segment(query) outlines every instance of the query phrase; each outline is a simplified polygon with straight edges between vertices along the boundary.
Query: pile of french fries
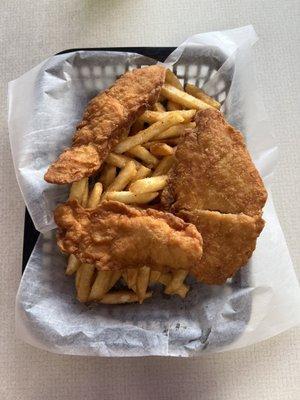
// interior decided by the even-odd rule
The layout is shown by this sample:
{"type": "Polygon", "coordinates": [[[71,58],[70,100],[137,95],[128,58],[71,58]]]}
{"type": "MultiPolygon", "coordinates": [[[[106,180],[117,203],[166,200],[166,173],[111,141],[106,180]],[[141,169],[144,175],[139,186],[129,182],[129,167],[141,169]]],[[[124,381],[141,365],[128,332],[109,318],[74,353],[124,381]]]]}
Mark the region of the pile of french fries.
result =
{"type": "MultiPolygon", "coordinates": [[[[132,205],[146,205],[155,200],[159,200],[160,193],[167,184],[167,174],[172,165],[177,143],[184,131],[195,126],[193,119],[197,110],[201,110],[209,108],[220,108],[220,104],[200,89],[193,85],[187,84],[184,89],[178,78],[171,70],[167,70],[165,83],[162,88],[159,101],[154,105],[153,110],[146,111],[132,126],[128,136],[119,143],[107,157],[101,170],[98,181],[92,186],[87,177],[73,184],[70,189],[69,200],[76,199],[83,207],[94,208],[98,206],[102,200],[113,200],[132,205]]],[[[184,299],[190,288],[184,282],[188,274],[187,270],[180,270],[164,273],[153,270],[147,266],[116,271],[106,271],[98,270],[96,266],[80,262],[72,253],[68,259],[66,275],[76,275],[75,282],[78,301],[83,302],[95,301],[105,304],[119,304],[137,302],[141,303],[153,294],[148,288],[155,284],[164,284],[164,293],[171,295],[177,294],[184,299]],[[126,289],[121,290],[112,290],[119,280],[126,289]]]]}

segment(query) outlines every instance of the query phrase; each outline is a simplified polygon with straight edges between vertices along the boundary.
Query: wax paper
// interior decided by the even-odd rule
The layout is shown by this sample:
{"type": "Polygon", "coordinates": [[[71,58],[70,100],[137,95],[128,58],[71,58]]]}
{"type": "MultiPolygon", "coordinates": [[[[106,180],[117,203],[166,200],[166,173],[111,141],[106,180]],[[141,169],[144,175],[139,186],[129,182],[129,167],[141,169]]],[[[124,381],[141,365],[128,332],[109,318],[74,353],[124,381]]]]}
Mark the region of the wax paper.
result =
{"type": "Polygon", "coordinates": [[[41,233],[22,278],[16,301],[16,333],[25,341],[37,347],[58,353],[105,356],[140,356],[153,355],[190,356],[238,348],[263,340],[300,323],[300,298],[299,287],[283,234],[274,209],[270,187],[277,157],[277,148],[271,135],[272,129],[267,119],[256,82],[252,62],[251,48],[258,39],[251,25],[229,31],[205,33],[193,36],[183,43],[163,63],[172,68],[183,82],[195,83],[221,102],[223,111],[230,122],[244,133],[251,155],[267,186],[269,195],[264,211],[265,227],[257,243],[257,247],[249,263],[232,279],[222,286],[210,286],[198,283],[190,278],[191,289],[186,299],[164,295],[159,287],[155,291],[155,295],[142,305],[136,304],[114,306],[94,304],[81,304],[75,299],[74,280],[64,274],[66,259],[56,248],[53,211],[57,203],[66,199],[68,187],[47,184],[42,178],[50,164],[70,142],[75,126],[80,121],[85,104],[101,90],[109,86],[126,70],[153,64],[157,61],[137,54],[101,51],[77,51],[51,57],[9,84],[9,132],[16,175],[27,207],[36,227],[41,233]]]}

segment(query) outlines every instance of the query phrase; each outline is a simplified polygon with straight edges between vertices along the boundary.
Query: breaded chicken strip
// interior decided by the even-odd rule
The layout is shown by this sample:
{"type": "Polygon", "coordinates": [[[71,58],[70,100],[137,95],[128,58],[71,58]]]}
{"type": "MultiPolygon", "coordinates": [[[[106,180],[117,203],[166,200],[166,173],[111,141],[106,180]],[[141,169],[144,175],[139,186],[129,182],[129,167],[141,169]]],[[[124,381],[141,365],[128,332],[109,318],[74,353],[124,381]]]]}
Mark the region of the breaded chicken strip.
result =
{"type": "Polygon", "coordinates": [[[140,267],[145,265],[158,270],[183,269],[192,270],[195,274],[199,269],[202,252],[202,239],[200,234],[194,226],[185,222],[172,214],[160,212],[152,209],[142,210],[115,201],[103,201],[96,209],[84,209],[75,201],[70,201],[57,207],[54,214],[55,221],[58,226],[58,245],[62,251],[75,255],[82,262],[96,264],[97,268],[103,270],[117,270],[125,268],[140,267]]]}
{"type": "Polygon", "coordinates": [[[45,180],[50,183],[63,184],[74,182],[91,175],[100,168],[102,162],[132,124],[145,110],[149,108],[157,101],[160,91],[165,79],[165,68],[158,66],[151,66],[140,69],[137,69],[126,73],[117,80],[113,86],[90,101],[84,113],[82,122],[78,126],[74,138],[72,147],[64,151],[60,156],[56,162],[51,165],[45,175],[45,180]]]}
{"type": "Polygon", "coordinates": [[[168,185],[161,196],[164,209],[176,212],[183,209],[192,210],[200,209],[218,211],[225,213],[242,213],[252,216],[261,214],[262,209],[266,201],[267,193],[261,178],[246,148],[242,134],[227,123],[222,114],[218,110],[209,109],[196,113],[196,128],[187,132],[177,147],[174,165],[170,171],[168,185]]]}
{"type": "Polygon", "coordinates": [[[240,267],[246,264],[255,248],[256,244],[256,240],[264,226],[264,220],[259,216],[252,217],[241,214],[223,214],[216,212],[201,210],[196,210],[192,211],[179,211],[178,216],[188,222],[194,224],[201,233],[203,240],[203,255],[200,263],[200,267],[195,273],[197,278],[207,284],[222,284],[236,273],[240,267]]]}

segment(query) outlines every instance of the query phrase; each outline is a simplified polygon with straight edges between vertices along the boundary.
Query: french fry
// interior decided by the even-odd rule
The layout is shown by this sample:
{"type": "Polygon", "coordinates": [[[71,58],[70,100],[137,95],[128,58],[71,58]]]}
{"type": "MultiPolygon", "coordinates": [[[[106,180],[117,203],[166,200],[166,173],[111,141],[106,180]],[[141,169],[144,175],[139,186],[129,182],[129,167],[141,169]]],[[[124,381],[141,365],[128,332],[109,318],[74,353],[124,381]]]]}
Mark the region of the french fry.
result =
{"type": "Polygon", "coordinates": [[[152,170],[151,169],[146,167],[142,165],[138,170],[136,174],[133,178],[131,182],[135,182],[137,180],[142,179],[147,177],[151,174],[152,170]]]}
{"type": "Polygon", "coordinates": [[[188,122],[190,123],[185,123],[173,126],[162,132],[154,138],[156,139],[154,140],[159,140],[176,137],[180,137],[185,131],[187,129],[193,128],[195,127],[195,123],[193,122],[188,122]]]}
{"type": "Polygon", "coordinates": [[[163,158],[157,166],[152,175],[154,177],[167,174],[174,162],[174,156],[167,156],[163,158]]]}
{"type": "Polygon", "coordinates": [[[215,108],[220,109],[221,105],[220,103],[210,96],[206,94],[203,90],[194,85],[190,84],[187,84],[185,87],[185,91],[189,94],[203,101],[211,106],[215,108]]]}
{"type": "Polygon", "coordinates": [[[184,120],[180,115],[176,114],[174,115],[167,116],[161,120],[155,123],[146,129],[140,132],[133,136],[128,137],[123,141],[118,144],[115,148],[115,152],[119,154],[127,151],[133,147],[140,145],[153,139],[157,135],[170,127],[179,123],[183,122],[184,120]]]}
{"type": "Polygon", "coordinates": [[[111,279],[113,275],[113,271],[103,271],[101,270],[97,272],[97,275],[90,292],[88,300],[91,301],[97,300],[101,300],[104,295],[108,292],[111,279]]]}
{"type": "MultiPolygon", "coordinates": [[[[193,118],[196,112],[195,108],[190,110],[180,110],[164,112],[152,111],[146,111],[141,115],[140,119],[149,124],[153,124],[164,119],[168,117],[168,118],[172,116],[181,116],[184,120],[180,122],[190,122],[193,118]]],[[[177,124],[173,124],[171,125],[175,125],[177,124]]]]}
{"type": "MultiPolygon", "coordinates": [[[[170,273],[162,273],[159,278],[158,280],[159,282],[160,283],[166,286],[172,281],[172,274],[170,273]]],[[[172,294],[176,294],[178,295],[182,298],[185,298],[189,290],[189,286],[185,284],[183,284],[172,294]]]]}
{"type": "Polygon", "coordinates": [[[155,192],[161,190],[166,186],[168,177],[167,175],[162,175],[160,176],[150,177],[142,179],[136,181],[130,185],[129,190],[135,194],[139,194],[150,193],[155,192]]]}
{"type": "Polygon", "coordinates": [[[122,154],[118,154],[111,152],[107,157],[105,161],[108,164],[113,165],[119,168],[124,168],[127,162],[132,161],[135,163],[136,167],[140,167],[142,165],[138,161],[133,159],[133,158],[126,156],[122,154]]]}
{"type": "Polygon", "coordinates": [[[82,202],[81,203],[83,208],[87,207],[87,205],[89,194],[89,186],[88,181],[87,179],[86,184],[82,198],[82,202]]]}
{"type": "MultiPolygon", "coordinates": [[[[137,294],[131,291],[121,290],[123,291],[117,291],[109,293],[108,293],[104,296],[100,302],[103,304],[121,304],[138,302],[139,300],[137,294]]],[[[146,292],[144,296],[144,299],[150,298],[152,296],[152,292],[146,292]]]]}
{"type": "Polygon", "coordinates": [[[105,164],[100,176],[99,180],[102,184],[103,186],[103,188],[105,191],[114,180],[116,176],[117,172],[116,166],[107,164],[105,164]]]}
{"type": "Polygon", "coordinates": [[[80,273],[77,290],[77,298],[80,302],[84,302],[88,301],[93,279],[95,268],[93,265],[89,264],[83,263],[80,267],[81,272],[80,273]]]}
{"type": "Polygon", "coordinates": [[[107,192],[106,196],[106,200],[112,200],[121,202],[125,204],[146,204],[148,203],[157,197],[159,193],[157,192],[136,194],[129,191],[117,191],[113,192],[107,192]]]}
{"type": "Polygon", "coordinates": [[[154,104],[153,109],[154,111],[165,112],[166,110],[164,106],[159,102],[158,102],[154,104]]]}
{"type": "Polygon", "coordinates": [[[128,288],[133,290],[135,293],[136,289],[136,285],[138,274],[138,269],[136,268],[128,268],[127,271],[127,284],[128,288]]]}
{"type": "Polygon", "coordinates": [[[188,271],[186,270],[179,270],[174,272],[171,280],[166,287],[164,291],[164,293],[168,294],[172,294],[176,292],[180,286],[184,283],[184,281],[188,274],[188,271]]]}
{"type": "Polygon", "coordinates": [[[168,84],[164,84],[161,90],[162,93],[167,99],[179,104],[190,109],[203,110],[209,108],[214,108],[203,101],[195,97],[191,96],[191,95],[176,88],[175,87],[168,84]]]}
{"type": "Polygon", "coordinates": [[[131,127],[131,130],[130,130],[132,134],[135,134],[142,130],[143,130],[144,126],[144,121],[143,121],[138,118],[133,124],[131,127]]]}
{"type": "Polygon", "coordinates": [[[124,189],[133,178],[136,175],[137,171],[135,164],[133,161],[129,161],[125,166],[119,173],[115,179],[109,186],[103,196],[105,199],[108,192],[116,191],[120,191],[124,189]]]}
{"type": "Polygon", "coordinates": [[[183,106],[179,104],[169,100],[167,103],[167,110],[170,111],[182,110],[183,106]]]}
{"type": "Polygon", "coordinates": [[[183,91],[184,90],[182,85],[180,81],[176,75],[169,69],[166,70],[166,75],[165,82],[173,86],[179,90],[183,91]]]}
{"type": "Polygon", "coordinates": [[[74,254],[70,254],[70,257],[69,255],[66,271],[66,275],[71,275],[75,273],[78,269],[80,265],[80,261],[78,260],[74,254]]]}
{"type": "Polygon", "coordinates": [[[76,199],[81,205],[83,196],[84,195],[88,180],[88,178],[84,178],[79,181],[72,183],[69,196],[69,200],[74,200],[76,199]]]}
{"type": "Polygon", "coordinates": [[[153,284],[157,282],[159,282],[159,280],[161,273],[160,271],[152,270],[151,270],[149,282],[149,285],[153,284]]]}
{"type": "Polygon", "coordinates": [[[158,142],[151,145],[150,146],[150,152],[155,156],[159,156],[157,157],[164,156],[169,156],[174,154],[174,150],[172,147],[165,143],[158,142]]]}
{"type": "Polygon", "coordinates": [[[149,267],[145,266],[138,269],[138,274],[136,284],[136,291],[140,305],[142,303],[145,298],[149,282],[150,274],[151,270],[149,267]]]}
{"type": "Polygon", "coordinates": [[[87,204],[87,208],[96,208],[100,202],[100,200],[103,188],[101,183],[100,182],[96,182],[94,186],[89,197],[87,204]]]}
{"type": "Polygon", "coordinates": [[[140,145],[138,145],[128,150],[128,153],[145,162],[146,164],[155,166],[156,165],[157,165],[159,161],[158,160],[155,156],[150,153],[147,149],[140,145]]]}

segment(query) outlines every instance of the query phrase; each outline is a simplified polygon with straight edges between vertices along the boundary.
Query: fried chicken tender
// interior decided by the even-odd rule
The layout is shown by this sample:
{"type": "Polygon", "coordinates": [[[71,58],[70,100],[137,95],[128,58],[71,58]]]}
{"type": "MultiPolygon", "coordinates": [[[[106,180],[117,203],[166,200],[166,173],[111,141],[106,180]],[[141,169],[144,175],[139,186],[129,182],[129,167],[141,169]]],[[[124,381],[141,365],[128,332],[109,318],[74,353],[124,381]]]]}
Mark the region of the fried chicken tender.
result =
{"type": "Polygon", "coordinates": [[[72,147],[64,151],[59,157],[57,161],[50,166],[44,177],[47,182],[59,184],[64,184],[74,182],[91,175],[97,171],[111,150],[122,138],[134,121],[147,109],[154,105],[158,98],[160,91],[165,79],[165,68],[158,66],[152,66],[138,69],[126,73],[117,80],[113,86],[104,92],[98,95],[90,101],[84,113],[82,122],[78,126],[73,141],[72,147]]]}
{"type": "Polygon", "coordinates": [[[267,194],[260,176],[254,165],[246,148],[242,134],[227,123],[222,114],[218,110],[208,109],[195,114],[196,128],[186,132],[185,136],[177,147],[174,165],[169,174],[168,185],[162,195],[162,203],[165,209],[175,212],[184,209],[191,210],[200,209],[230,213],[243,213],[250,216],[260,215],[267,198],[267,194]]]}
{"type": "Polygon", "coordinates": [[[237,272],[239,268],[246,264],[256,246],[256,240],[264,226],[264,220],[259,216],[251,217],[244,214],[222,214],[217,212],[201,210],[187,211],[182,210],[177,215],[187,222],[194,224],[202,235],[203,239],[203,255],[200,263],[200,267],[195,273],[197,278],[201,281],[208,284],[221,284],[225,283],[227,279],[231,277],[237,272]]]}
{"type": "Polygon", "coordinates": [[[75,200],[64,203],[57,207],[54,213],[55,222],[58,226],[57,244],[63,252],[75,255],[81,262],[95,264],[99,270],[117,270],[127,268],[148,266],[159,271],[182,269],[192,270],[195,274],[199,269],[202,252],[202,239],[201,235],[194,226],[171,214],[151,209],[141,210],[115,201],[103,201],[96,209],[85,209],[75,200]]]}

